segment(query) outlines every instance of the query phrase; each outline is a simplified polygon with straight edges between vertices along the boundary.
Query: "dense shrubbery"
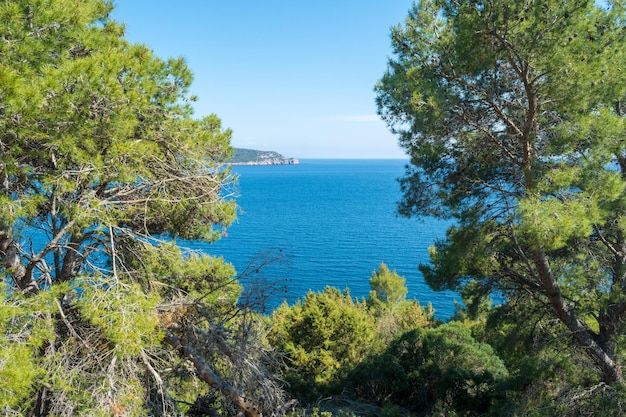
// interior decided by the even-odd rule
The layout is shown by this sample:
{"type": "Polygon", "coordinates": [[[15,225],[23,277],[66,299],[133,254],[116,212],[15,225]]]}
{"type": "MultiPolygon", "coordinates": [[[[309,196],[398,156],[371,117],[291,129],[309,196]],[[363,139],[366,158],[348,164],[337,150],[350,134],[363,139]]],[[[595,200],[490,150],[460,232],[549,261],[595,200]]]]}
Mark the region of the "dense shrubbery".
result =
{"type": "Polygon", "coordinates": [[[488,344],[478,342],[472,337],[470,329],[457,322],[454,322],[430,329],[419,328],[406,332],[389,344],[384,352],[367,359],[350,375],[350,382],[358,398],[374,400],[382,404],[386,402],[402,406],[424,416],[434,409],[451,410],[465,415],[470,412],[483,414],[489,410],[493,394],[498,383],[504,379],[508,373],[503,363],[488,344]]]}
{"type": "MultiPolygon", "coordinates": [[[[575,416],[590,415],[601,408],[609,416],[622,414],[626,408],[622,387],[602,384],[588,357],[576,347],[560,324],[532,307],[533,299],[515,299],[491,308],[487,302],[469,309],[460,305],[455,316],[446,324],[434,320],[432,308],[422,309],[417,302],[404,299],[404,280],[383,264],[370,280],[372,291],[366,300],[356,300],[332,287],[318,293],[311,292],[294,306],[283,305],[273,313],[270,340],[273,346],[287,355],[288,370],[284,375],[289,393],[298,398],[303,406],[311,405],[310,415],[327,415],[502,416],[526,415],[533,416],[575,416]],[[389,297],[391,293],[401,296],[389,297]]],[[[466,302],[470,305],[472,295],[468,292],[466,302]]]]}
{"type": "Polygon", "coordinates": [[[290,307],[284,304],[276,310],[272,316],[273,328],[269,339],[276,348],[289,354],[290,372],[285,376],[291,387],[291,392],[302,400],[311,401],[323,395],[341,392],[340,381],[359,361],[377,348],[376,327],[374,319],[369,313],[363,303],[355,302],[348,292],[342,293],[337,289],[328,287],[321,293],[310,292],[303,300],[290,307]]]}
{"type": "Polygon", "coordinates": [[[304,402],[313,402],[324,396],[345,394],[356,400],[373,403],[381,407],[389,406],[400,407],[423,415],[435,409],[463,412],[485,412],[489,410],[495,387],[507,377],[508,373],[502,361],[488,344],[479,342],[473,338],[470,327],[457,322],[437,326],[430,307],[425,312],[416,301],[407,301],[404,279],[382,264],[370,281],[372,292],[367,300],[358,301],[334,288],[327,288],[321,293],[310,292],[303,300],[292,306],[282,305],[272,316],[273,325],[269,340],[275,347],[288,355],[289,372],[285,375],[291,393],[304,402]]]}

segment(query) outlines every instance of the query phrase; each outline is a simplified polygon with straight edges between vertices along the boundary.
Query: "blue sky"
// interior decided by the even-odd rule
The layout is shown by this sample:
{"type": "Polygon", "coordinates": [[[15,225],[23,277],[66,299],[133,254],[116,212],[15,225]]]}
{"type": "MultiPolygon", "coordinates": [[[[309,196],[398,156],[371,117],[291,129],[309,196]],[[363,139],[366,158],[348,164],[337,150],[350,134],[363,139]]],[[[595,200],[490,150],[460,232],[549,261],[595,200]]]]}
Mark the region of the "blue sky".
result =
{"type": "Polygon", "coordinates": [[[322,0],[310,1],[286,0],[184,0],[177,2],[161,0],[116,0],[113,18],[126,24],[126,36],[131,41],[148,45],[162,58],[183,56],[194,74],[192,93],[200,97],[195,107],[197,116],[215,113],[221,118],[224,126],[233,129],[232,146],[277,151],[288,157],[303,158],[401,158],[405,157],[396,140],[376,114],[373,86],[383,75],[390,52],[390,27],[403,21],[411,5],[412,0],[322,0]]]}

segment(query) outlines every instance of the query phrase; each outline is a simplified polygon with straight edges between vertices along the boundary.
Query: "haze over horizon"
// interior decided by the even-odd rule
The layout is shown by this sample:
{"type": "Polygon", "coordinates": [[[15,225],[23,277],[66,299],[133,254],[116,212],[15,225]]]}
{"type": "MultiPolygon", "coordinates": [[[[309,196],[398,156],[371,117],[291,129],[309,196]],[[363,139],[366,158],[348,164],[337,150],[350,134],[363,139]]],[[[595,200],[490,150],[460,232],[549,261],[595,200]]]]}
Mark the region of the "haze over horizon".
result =
{"type": "Polygon", "coordinates": [[[194,75],[191,93],[200,97],[195,105],[196,117],[215,113],[222,120],[223,126],[233,130],[233,147],[278,151],[288,158],[407,158],[386,126],[376,114],[374,85],[384,74],[388,57],[391,53],[390,28],[404,21],[412,2],[407,0],[389,2],[370,0],[333,2],[328,0],[307,3],[284,0],[219,2],[196,0],[174,3],[163,0],[116,0],[112,18],[126,24],[126,38],[132,42],[146,44],[162,58],[183,56],[194,75]]]}

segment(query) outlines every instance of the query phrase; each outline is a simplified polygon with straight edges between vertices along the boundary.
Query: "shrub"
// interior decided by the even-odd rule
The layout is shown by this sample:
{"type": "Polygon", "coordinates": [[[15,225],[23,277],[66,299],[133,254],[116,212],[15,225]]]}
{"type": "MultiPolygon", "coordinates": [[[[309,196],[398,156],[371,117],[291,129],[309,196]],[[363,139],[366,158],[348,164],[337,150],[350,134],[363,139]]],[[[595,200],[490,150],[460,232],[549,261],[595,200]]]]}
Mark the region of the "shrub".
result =
{"type": "Polygon", "coordinates": [[[292,306],[282,305],[272,315],[273,327],[269,337],[271,344],[288,355],[291,367],[286,376],[291,388],[291,393],[304,402],[313,400],[320,395],[325,395],[341,389],[337,382],[364,358],[376,350],[376,324],[373,316],[369,314],[367,307],[362,303],[355,302],[347,291],[343,293],[335,288],[328,287],[321,293],[309,292],[303,299],[292,306]]]}
{"type": "Polygon", "coordinates": [[[493,390],[499,380],[507,375],[507,371],[503,363],[496,355],[489,345],[477,342],[471,335],[470,330],[459,323],[453,322],[433,329],[419,328],[405,333],[391,343],[383,353],[370,358],[352,372],[349,378],[350,384],[358,396],[382,403],[402,405],[415,411],[426,414],[434,409],[445,410],[449,413],[455,412],[480,414],[489,410],[493,390]]]}

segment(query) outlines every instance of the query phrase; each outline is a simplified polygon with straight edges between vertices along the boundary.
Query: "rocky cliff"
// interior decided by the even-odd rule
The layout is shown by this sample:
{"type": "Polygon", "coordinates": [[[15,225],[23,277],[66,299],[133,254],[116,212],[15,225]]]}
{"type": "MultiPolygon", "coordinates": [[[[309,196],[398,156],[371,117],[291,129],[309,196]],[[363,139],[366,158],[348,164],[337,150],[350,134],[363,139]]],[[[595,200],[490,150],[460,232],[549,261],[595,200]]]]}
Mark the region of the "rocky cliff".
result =
{"type": "Polygon", "coordinates": [[[239,148],[235,148],[235,153],[233,158],[228,163],[232,165],[287,165],[298,164],[300,160],[293,158],[287,158],[275,151],[263,151],[239,148]]]}

